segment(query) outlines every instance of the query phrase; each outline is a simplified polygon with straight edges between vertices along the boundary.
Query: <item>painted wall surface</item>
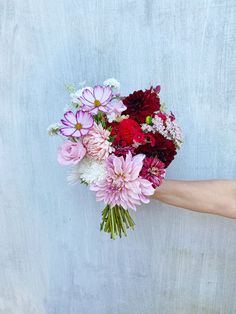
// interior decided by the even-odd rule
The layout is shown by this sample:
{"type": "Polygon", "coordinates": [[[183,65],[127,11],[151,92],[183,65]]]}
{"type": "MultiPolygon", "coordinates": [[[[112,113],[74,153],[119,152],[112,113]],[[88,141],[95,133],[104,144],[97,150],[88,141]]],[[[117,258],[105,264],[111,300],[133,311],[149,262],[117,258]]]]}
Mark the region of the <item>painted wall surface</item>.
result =
{"type": "Polygon", "coordinates": [[[100,82],[109,77],[115,77],[122,83],[122,94],[127,94],[133,90],[160,83],[162,87],[161,98],[175,113],[184,130],[186,143],[168,171],[168,177],[181,179],[236,178],[236,4],[236,0],[112,0],[57,0],[0,0],[0,99],[1,103],[0,144],[1,175],[0,196],[0,314],[7,314],[222,314],[236,314],[236,221],[192,212],[164,205],[154,201],[133,213],[137,228],[125,239],[113,241],[99,231],[101,205],[97,204],[92,193],[83,186],[68,186],[66,182],[67,170],[57,164],[56,156],[59,139],[47,137],[46,127],[61,117],[64,107],[69,99],[64,88],[65,83],[78,83],[86,79],[89,84],[100,82]]]}

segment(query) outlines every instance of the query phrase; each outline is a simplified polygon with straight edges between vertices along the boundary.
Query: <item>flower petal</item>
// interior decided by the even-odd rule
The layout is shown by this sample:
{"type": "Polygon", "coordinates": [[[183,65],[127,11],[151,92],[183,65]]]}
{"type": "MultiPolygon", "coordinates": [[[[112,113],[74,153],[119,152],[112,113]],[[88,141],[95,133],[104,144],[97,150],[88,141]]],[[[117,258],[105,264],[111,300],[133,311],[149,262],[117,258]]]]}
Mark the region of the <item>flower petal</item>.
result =
{"type": "Polygon", "coordinates": [[[81,108],[85,106],[85,109],[87,106],[87,110],[84,111],[86,111],[91,110],[94,106],[94,104],[86,100],[82,97],[81,96],[80,100],[82,103],[83,105],[79,108],[82,109],[84,108],[81,108]]]}
{"type": "Polygon", "coordinates": [[[74,124],[70,122],[66,121],[68,120],[61,119],[62,124],[69,127],[74,127],[74,124]]]}
{"type": "Polygon", "coordinates": [[[120,157],[115,156],[115,158],[113,160],[114,170],[116,174],[121,174],[123,173],[122,166],[122,162],[120,157]]]}
{"type": "Polygon", "coordinates": [[[104,92],[102,97],[100,101],[102,104],[107,103],[111,100],[112,96],[112,91],[110,87],[108,86],[107,85],[104,89],[104,92]]]}
{"type": "Polygon", "coordinates": [[[75,132],[75,128],[65,127],[66,128],[61,128],[60,131],[61,134],[65,136],[70,136],[75,132]]]}
{"type": "Polygon", "coordinates": [[[104,89],[105,87],[98,85],[96,86],[95,86],[93,90],[93,94],[95,99],[100,101],[102,98],[104,93],[104,89]]]}
{"type": "Polygon", "coordinates": [[[71,135],[74,137],[81,137],[82,136],[81,131],[82,130],[75,130],[73,134],[71,135]]]}
{"type": "Polygon", "coordinates": [[[65,113],[64,116],[67,121],[73,124],[76,124],[76,119],[74,113],[71,111],[69,111],[65,113]]]}
{"type": "Polygon", "coordinates": [[[94,108],[90,107],[93,108],[88,111],[93,115],[96,115],[98,112],[100,107],[92,107],[94,108]]]}
{"type": "Polygon", "coordinates": [[[104,106],[105,105],[101,105],[99,108],[99,110],[105,113],[108,113],[109,109],[106,105],[104,106]]]}
{"type": "MultiPolygon", "coordinates": [[[[92,92],[90,91],[92,90],[86,89],[85,89],[82,94],[82,98],[86,100],[92,104],[93,104],[95,99],[94,100],[94,96],[92,92]]],[[[82,103],[83,103],[83,102],[81,99],[82,103]]]]}
{"type": "Polygon", "coordinates": [[[92,127],[94,122],[93,119],[92,115],[90,113],[81,111],[78,111],[76,114],[76,118],[78,122],[82,124],[82,128],[90,128],[92,127]]]}
{"type": "Polygon", "coordinates": [[[81,110],[79,110],[77,111],[75,117],[76,115],[76,121],[81,123],[85,112],[81,110]]]}
{"type": "Polygon", "coordinates": [[[89,131],[89,129],[82,129],[80,130],[81,136],[82,136],[86,135],[89,131]]]}

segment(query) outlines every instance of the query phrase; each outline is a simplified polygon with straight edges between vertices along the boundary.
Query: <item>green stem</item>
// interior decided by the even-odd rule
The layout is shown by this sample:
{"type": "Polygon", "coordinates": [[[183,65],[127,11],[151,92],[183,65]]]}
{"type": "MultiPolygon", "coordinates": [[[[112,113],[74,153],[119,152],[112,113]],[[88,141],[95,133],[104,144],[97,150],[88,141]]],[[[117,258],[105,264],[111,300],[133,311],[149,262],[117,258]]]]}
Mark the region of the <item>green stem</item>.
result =
{"type": "Polygon", "coordinates": [[[126,220],[125,211],[122,207],[121,213],[123,222],[125,223],[127,229],[128,227],[129,229],[129,224],[127,218],[126,220]]]}
{"type": "Polygon", "coordinates": [[[111,238],[114,239],[115,239],[115,231],[114,216],[114,208],[112,207],[110,211],[111,219],[111,238]]]}
{"type": "Polygon", "coordinates": [[[106,221],[106,217],[109,210],[109,205],[107,205],[102,212],[102,223],[100,225],[100,231],[102,231],[105,223],[106,221]]]}
{"type": "Polygon", "coordinates": [[[124,209],[121,207],[117,207],[118,213],[120,220],[122,230],[125,235],[126,236],[127,236],[126,229],[126,227],[123,221],[122,214],[121,213],[124,209]]]}
{"type": "Polygon", "coordinates": [[[117,213],[117,206],[114,206],[114,211],[115,225],[117,230],[116,234],[119,233],[119,237],[121,238],[121,226],[119,218],[119,215],[117,213]]]}
{"type": "Polygon", "coordinates": [[[102,231],[106,232],[110,234],[111,239],[115,239],[118,234],[121,239],[123,233],[126,237],[127,235],[127,228],[131,228],[134,229],[135,224],[129,213],[129,211],[125,209],[121,206],[117,205],[113,207],[109,205],[107,205],[102,212],[102,221],[100,225],[100,231],[102,231]]]}
{"type": "Polygon", "coordinates": [[[110,210],[109,208],[107,219],[106,217],[106,221],[104,229],[105,232],[110,232],[111,228],[110,230],[110,213],[109,215],[110,210]]]}
{"type": "Polygon", "coordinates": [[[125,210],[125,215],[129,223],[129,225],[133,230],[135,225],[135,224],[133,220],[130,215],[128,210],[125,210]]]}

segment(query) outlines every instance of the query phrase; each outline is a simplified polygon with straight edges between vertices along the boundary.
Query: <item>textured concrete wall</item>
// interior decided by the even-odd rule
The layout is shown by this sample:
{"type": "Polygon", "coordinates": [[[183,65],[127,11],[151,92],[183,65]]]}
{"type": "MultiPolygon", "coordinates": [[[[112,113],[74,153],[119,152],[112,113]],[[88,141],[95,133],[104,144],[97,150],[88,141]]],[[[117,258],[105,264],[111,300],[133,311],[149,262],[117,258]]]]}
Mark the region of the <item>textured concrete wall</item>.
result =
{"type": "Polygon", "coordinates": [[[59,118],[68,99],[64,87],[65,82],[77,83],[85,79],[92,85],[114,75],[121,83],[123,94],[158,83],[162,85],[161,98],[176,114],[185,131],[185,145],[168,172],[168,177],[189,179],[224,178],[236,178],[235,104],[236,64],[236,0],[135,0],[87,0],[0,0],[0,83],[1,107],[0,140],[1,178],[0,193],[1,197],[0,236],[0,314],[180,314],[209,313],[236,314],[236,222],[232,220],[194,213],[153,202],[141,208],[133,215],[137,225],[135,232],[130,232],[127,239],[112,241],[104,234],[99,233],[100,211],[91,192],[81,186],[68,187],[65,178],[67,171],[56,163],[56,151],[59,140],[48,138],[45,130],[48,125],[59,118]]]}

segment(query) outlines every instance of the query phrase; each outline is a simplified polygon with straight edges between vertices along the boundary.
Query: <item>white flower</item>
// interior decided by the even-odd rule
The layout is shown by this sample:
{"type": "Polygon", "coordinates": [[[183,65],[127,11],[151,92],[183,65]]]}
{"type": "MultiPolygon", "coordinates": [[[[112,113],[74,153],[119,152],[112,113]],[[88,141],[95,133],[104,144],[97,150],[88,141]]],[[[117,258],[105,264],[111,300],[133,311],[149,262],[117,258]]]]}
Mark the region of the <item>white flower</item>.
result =
{"type": "Polygon", "coordinates": [[[90,159],[86,157],[79,163],[79,164],[74,167],[73,167],[71,172],[68,176],[67,179],[70,184],[74,184],[81,180],[84,181],[90,185],[90,184],[101,180],[105,177],[106,173],[105,168],[105,161],[99,161],[90,159]]]}
{"type": "Polygon", "coordinates": [[[47,131],[50,136],[54,136],[57,135],[60,128],[60,125],[58,123],[54,123],[54,124],[49,125],[47,129],[47,131]]]}
{"type": "Polygon", "coordinates": [[[145,123],[146,124],[142,124],[141,127],[144,132],[153,132],[154,133],[155,132],[153,127],[152,126],[145,123]]]}
{"type": "Polygon", "coordinates": [[[182,131],[178,124],[177,125],[176,120],[172,121],[169,119],[167,119],[166,123],[166,127],[169,133],[170,140],[171,139],[173,139],[178,149],[180,148],[183,142],[183,136],[182,131]]]}
{"type": "Polygon", "coordinates": [[[166,117],[166,120],[164,121],[159,117],[156,115],[152,120],[152,125],[151,125],[144,123],[141,127],[144,132],[150,132],[155,133],[157,132],[163,135],[164,137],[173,141],[178,149],[180,148],[183,141],[183,137],[181,129],[175,120],[170,119],[170,117],[166,117]]]}
{"type": "MultiPolygon", "coordinates": [[[[168,138],[168,129],[166,127],[164,122],[160,117],[156,116],[157,117],[153,118],[152,123],[153,121],[153,126],[154,130],[158,132],[167,138],[168,138]]],[[[167,119],[169,119],[168,117],[167,119]]]]}
{"type": "Polygon", "coordinates": [[[103,84],[106,86],[110,86],[118,90],[120,89],[120,83],[114,78],[107,78],[109,79],[105,80],[103,84]]]}

